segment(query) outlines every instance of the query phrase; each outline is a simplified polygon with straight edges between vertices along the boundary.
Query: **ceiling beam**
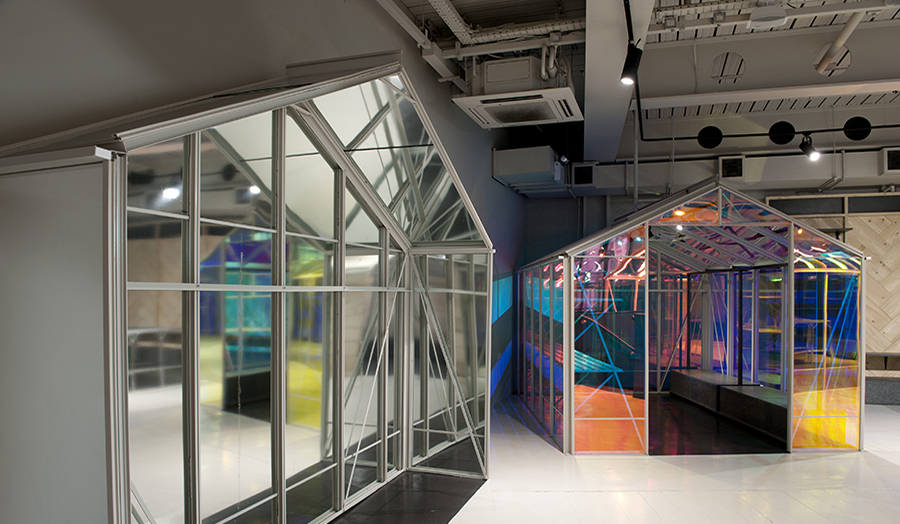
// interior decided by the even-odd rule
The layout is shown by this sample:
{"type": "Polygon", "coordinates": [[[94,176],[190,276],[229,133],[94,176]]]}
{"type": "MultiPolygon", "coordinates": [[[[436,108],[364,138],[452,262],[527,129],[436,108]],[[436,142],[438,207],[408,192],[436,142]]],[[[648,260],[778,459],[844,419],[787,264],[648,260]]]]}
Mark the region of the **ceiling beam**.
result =
{"type": "MultiPolygon", "coordinates": [[[[895,9],[897,6],[886,6],[883,0],[865,0],[863,1],[805,7],[786,10],[787,20],[824,16],[837,16],[857,12],[880,11],[886,9],[895,9]]],[[[690,31],[715,27],[722,27],[747,24],[750,19],[750,14],[740,14],[725,17],[724,21],[715,24],[711,16],[692,20],[679,20],[675,28],[668,29],[662,24],[653,24],[649,26],[648,35],[653,35],[673,32],[690,31]]],[[[666,8],[661,8],[657,11],[665,15],[681,16],[677,11],[673,10],[666,11],[666,8]]],[[[761,36],[770,36],[773,32],[766,31],[758,34],[761,36]]],[[[710,16],[715,11],[706,11],[710,16]]],[[[684,9],[696,9],[696,7],[684,9]]],[[[727,10],[723,5],[723,10],[727,10]]],[[[701,3],[700,7],[704,7],[701,3]]]]}
{"type": "Polygon", "coordinates": [[[415,17],[405,5],[399,0],[376,0],[391,16],[417,43],[422,50],[422,58],[435,69],[442,79],[447,79],[464,91],[466,87],[465,82],[458,74],[458,66],[444,58],[442,51],[437,45],[430,41],[420,29],[415,17]]]}
{"type": "MultiPolygon", "coordinates": [[[[689,94],[657,97],[651,98],[642,98],[641,103],[643,110],[679,107],[689,107],[701,105],[727,104],[763,100],[774,100],[796,98],[827,97],[860,94],[882,93],[900,90],[900,79],[890,79],[862,82],[796,86],[791,86],[752,90],[689,94]]],[[[633,101],[630,108],[637,107],[633,101]]]]}

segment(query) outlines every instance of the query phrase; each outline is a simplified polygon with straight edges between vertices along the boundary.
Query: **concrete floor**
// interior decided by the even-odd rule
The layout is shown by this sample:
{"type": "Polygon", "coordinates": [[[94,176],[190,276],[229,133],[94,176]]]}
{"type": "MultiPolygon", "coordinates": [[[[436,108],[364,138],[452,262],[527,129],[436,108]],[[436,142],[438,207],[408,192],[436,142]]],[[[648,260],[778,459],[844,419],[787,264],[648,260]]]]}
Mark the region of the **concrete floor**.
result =
{"type": "Polygon", "coordinates": [[[490,478],[453,519],[452,523],[520,524],[526,522],[695,524],[792,523],[900,523],[900,406],[866,406],[865,452],[851,452],[735,455],[653,456],[565,456],[543,438],[517,399],[504,401],[491,415],[490,478]]]}

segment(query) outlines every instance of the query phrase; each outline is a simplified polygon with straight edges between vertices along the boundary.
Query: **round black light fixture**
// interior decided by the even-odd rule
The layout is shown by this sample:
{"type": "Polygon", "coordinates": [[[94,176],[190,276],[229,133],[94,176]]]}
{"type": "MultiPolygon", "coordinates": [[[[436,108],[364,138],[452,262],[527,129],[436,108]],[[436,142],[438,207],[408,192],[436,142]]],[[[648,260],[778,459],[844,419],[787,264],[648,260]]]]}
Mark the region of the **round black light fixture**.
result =
{"type": "Polygon", "coordinates": [[[713,149],[721,144],[723,137],[722,131],[717,126],[707,126],[700,130],[697,139],[700,146],[706,149],[713,149]]]}
{"type": "Polygon", "coordinates": [[[847,120],[843,127],[843,132],[848,139],[855,141],[861,141],[865,139],[870,135],[872,128],[871,124],[865,117],[856,116],[847,120]]]}
{"type": "Polygon", "coordinates": [[[794,126],[790,123],[785,121],[780,121],[772,124],[768,132],[769,139],[774,143],[778,145],[785,145],[789,143],[794,139],[796,134],[794,126]]]}

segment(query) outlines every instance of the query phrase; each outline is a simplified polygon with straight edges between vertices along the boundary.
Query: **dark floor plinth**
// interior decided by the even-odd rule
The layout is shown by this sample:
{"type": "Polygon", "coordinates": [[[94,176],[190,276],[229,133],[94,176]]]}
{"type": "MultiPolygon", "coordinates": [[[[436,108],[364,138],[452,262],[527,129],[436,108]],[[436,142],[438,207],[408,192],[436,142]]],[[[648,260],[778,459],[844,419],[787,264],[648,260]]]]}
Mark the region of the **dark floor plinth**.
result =
{"type": "Polygon", "coordinates": [[[332,522],[339,524],[447,524],[479,489],[485,481],[441,475],[413,472],[405,472],[397,478],[332,522]]]}
{"type": "Polygon", "coordinates": [[[764,453],[785,453],[784,444],[735,422],[728,420],[692,403],[667,395],[651,395],[649,406],[649,446],[651,455],[735,454],[764,453]]]}

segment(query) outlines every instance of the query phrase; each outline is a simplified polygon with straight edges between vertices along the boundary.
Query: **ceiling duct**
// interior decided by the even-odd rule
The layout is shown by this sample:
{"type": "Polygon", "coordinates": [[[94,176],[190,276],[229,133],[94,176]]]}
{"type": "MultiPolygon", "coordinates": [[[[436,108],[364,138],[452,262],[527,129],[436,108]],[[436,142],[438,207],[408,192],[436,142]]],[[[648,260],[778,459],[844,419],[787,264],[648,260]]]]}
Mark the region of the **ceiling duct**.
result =
{"type": "Polygon", "coordinates": [[[459,41],[464,45],[482,44],[514,39],[548,35],[554,32],[564,33],[573,31],[584,30],[586,26],[586,18],[580,18],[557,20],[525,24],[513,24],[497,28],[481,30],[474,29],[466,22],[449,0],[428,0],[438,14],[451,30],[459,41]]]}
{"type": "Polygon", "coordinates": [[[453,102],[485,129],[577,121],[584,119],[575,97],[567,67],[560,64],[559,73],[552,77],[546,73],[546,65],[536,56],[511,59],[487,61],[475,66],[470,79],[466,96],[453,97],[453,102]]]}

